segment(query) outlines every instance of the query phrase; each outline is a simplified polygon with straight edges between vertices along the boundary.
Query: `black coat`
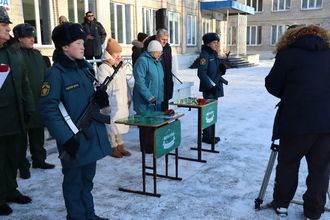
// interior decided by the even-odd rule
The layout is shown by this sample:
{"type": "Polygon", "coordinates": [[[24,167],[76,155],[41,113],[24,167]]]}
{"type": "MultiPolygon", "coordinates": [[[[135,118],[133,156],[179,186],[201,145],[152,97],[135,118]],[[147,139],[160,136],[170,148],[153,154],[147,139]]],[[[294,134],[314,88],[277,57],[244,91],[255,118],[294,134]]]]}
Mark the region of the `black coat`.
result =
{"type": "MultiPolygon", "coordinates": [[[[172,71],[172,53],[170,45],[167,43],[163,48],[163,53],[160,59],[163,67],[164,73],[164,102],[166,102],[172,98],[173,96],[173,87],[174,87],[172,71]]],[[[145,50],[148,46],[149,42],[156,39],[155,35],[153,36],[151,36],[145,44],[145,50]]]]}
{"type": "Polygon", "coordinates": [[[132,52],[132,65],[134,66],[139,56],[145,51],[144,44],[141,42],[137,40],[133,40],[132,45],[133,43],[132,52]]]}
{"type": "Polygon", "coordinates": [[[325,42],[322,38],[312,35],[306,35],[299,38],[285,49],[282,50],[277,53],[275,63],[265,81],[265,85],[269,93],[281,99],[274,123],[273,140],[285,137],[290,137],[298,135],[311,134],[330,133],[330,50],[325,42]]]}
{"type": "Polygon", "coordinates": [[[96,19],[95,19],[90,23],[85,19],[84,23],[82,23],[82,26],[84,31],[87,35],[91,35],[95,38],[93,39],[86,39],[85,44],[85,56],[87,57],[100,56],[102,55],[102,44],[104,43],[106,36],[106,32],[104,28],[101,23],[96,21],[96,19]]]}

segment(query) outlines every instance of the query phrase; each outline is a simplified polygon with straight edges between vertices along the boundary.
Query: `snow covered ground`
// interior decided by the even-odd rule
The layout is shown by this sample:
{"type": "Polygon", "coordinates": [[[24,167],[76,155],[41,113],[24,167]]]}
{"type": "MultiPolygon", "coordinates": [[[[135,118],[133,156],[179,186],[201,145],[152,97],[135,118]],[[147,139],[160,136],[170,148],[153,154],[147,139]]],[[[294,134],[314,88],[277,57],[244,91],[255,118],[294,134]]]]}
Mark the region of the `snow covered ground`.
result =
{"type": "MultiPolygon", "coordinates": [[[[254,211],[254,200],[258,195],[270,153],[272,126],[275,111],[274,107],[278,100],[267,93],[264,87],[264,79],[271,67],[273,61],[261,61],[260,65],[255,67],[238,69],[229,69],[225,77],[229,82],[229,86],[225,86],[225,97],[219,100],[218,111],[218,118],[216,134],[221,137],[221,141],[216,147],[220,152],[219,154],[203,153],[203,157],[208,163],[202,163],[179,160],[179,175],[184,180],[178,181],[158,178],[157,182],[159,198],[117,191],[119,186],[142,191],[141,164],[141,155],[139,151],[138,130],[132,126],[128,134],[124,136],[127,148],[132,152],[132,156],[120,159],[106,157],[98,162],[97,173],[93,192],[96,214],[113,219],[196,219],[243,220],[258,219],[262,220],[277,219],[299,220],[304,218],[302,212],[302,206],[291,204],[289,208],[289,216],[281,219],[270,209],[259,211],[254,211]]],[[[23,193],[32,197],[33,203],[26,205],[10,204],[14,211],[9,217],[1,217],[1,219],[30,220],[50,220],[65,219],[66,213],[62,196],[61,184],[62,180],[61,167],[57,154],[48,155],[48,161],[56,164],[56,168],[52,170],[46,170],[32,169],[32,177],[28,180],[18,179],[19,188],[23,193]]],[[[182,143],[178,153],[183,156],[196,157],[197,153],[188,148],[196,146],[197,122],[197,112],[184,109],[175,109],[186,114],[182,119],[182,143]]],[[[200,97],[198,90],[198,79],[196,75],[196,70],[187,69],[178,72],[178,76],[182,81],[195,81],[192,91],[193,96],[200,97]]],[[[299,186],[296,194],[295,199],[300,200],[305,189],[306,165],[303,160],[301,167],[299,186]]],[[[265,203],[272,201],[273,173],[265,197],[265,203]]],[[[157,163],[160,173],[164,164],[164,159],[158,159],[157,163]]],[[[147,190],[151,191],[152,178],[147,176],[147,190]]],[[[47,149],[55,147],[55,141],[47,141],[47,149]]],[[[326,212],[322,217],[323,220],[330,219],[330,213],[326,212]]],[[[147,162],[152,162],[151,157],[147,156],[147,162]]],[[[171,169],[174,162],[170,159],[171,169]]],[[[204,149],[210,146],[204,144],[204,149]]]]}

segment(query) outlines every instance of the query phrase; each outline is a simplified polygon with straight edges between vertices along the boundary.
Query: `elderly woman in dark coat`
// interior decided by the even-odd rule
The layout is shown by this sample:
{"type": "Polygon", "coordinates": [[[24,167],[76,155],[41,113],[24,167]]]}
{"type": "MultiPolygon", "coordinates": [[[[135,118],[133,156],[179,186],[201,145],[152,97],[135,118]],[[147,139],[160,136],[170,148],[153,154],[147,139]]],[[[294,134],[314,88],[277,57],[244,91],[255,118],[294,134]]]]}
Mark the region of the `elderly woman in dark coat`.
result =
{"type": "Polygon", "coordinates": [[[293,198],[298,184],[298,176],[300,161],[305,156],[308,165],[307,190],[303,195],[304,203],[304,214],[307,218],[314,219],[319,219],[324,210],[329,181],[330,147],[330,42],[329,33],[324,29],[315,25],[311,25],[304,27],[297,27],[287,31],[277,45],[277,53],[274,65],[265,80],[265,84],[268,92],[281,99],[275,119],[273,135],[273,140],[279,139],[280,143],[272,206],[277,213],[281,215],[287,215],[287,209],[290,202],[293,198]]]}

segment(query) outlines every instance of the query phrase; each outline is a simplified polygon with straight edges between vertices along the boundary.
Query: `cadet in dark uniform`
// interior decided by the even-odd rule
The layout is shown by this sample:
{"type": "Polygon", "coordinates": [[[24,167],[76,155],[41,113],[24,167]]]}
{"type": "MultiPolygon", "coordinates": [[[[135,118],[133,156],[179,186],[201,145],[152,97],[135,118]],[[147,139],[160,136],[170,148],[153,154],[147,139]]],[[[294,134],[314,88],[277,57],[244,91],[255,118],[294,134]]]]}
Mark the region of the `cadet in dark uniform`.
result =
{"type": "MultiPolygon", "coordinates": [[[[218,74],[225,75],[226,67],[221,62],[216,50],[218,48],[218,44],[220,40],[218,33],[207,33],[202,37],[203,41],[202,50],[200,56],[199,64],[198,69],[198,76],[200,79],[200,85],[199,89],[203,94],[203,98],[208,99],[217,99],[224,96],[223,86],[223,82],[215,82],[218,74]]],[[[202,140],[203,142],[211,144],[213,141],[211,137],[212,130],[212,126],[209,127],[203,130],[203,135],[202,140]]],[[[215,143],[220,141],[220,137],[215,137],[215,143]]]]}
{"type": "MultiPolygon", "coordinates": [[[[35,28],[29,23],[16,25],[13,29],[14,37],[19,43],[21,47],[21,51],[28,70],[28,76],[30,83],[36,108],[37,110],[39,103],[40,93],[41,87],[43,82],[46,69],[46,64],[40,52],[33,48],[34,41],[35,37],[35,28]]],[[[27,142],[27,137],[29,138],[29,142],[30,150],[32,157],[32,168],[51,169],[56,166],[45,162],[46,156],[46,151],[44,148],[44,127],[42,121],[40,117],[39,112],[36,111],[31,117],[29,122],[27,126],[28,129],[25,143],[22,147],[22,159],[19,164],[20,176],[24,179],[30,178],[30,170],[29,172],[30,164],[26,158],[27,142]]]]}
{"type": "MultiPolygon", "coordinates": [[[[61,160],[63,177],[63,194],[67,211],[67,219],[87,220],[96,219],[106,219],[95,216],[93,198],[91,192],[93,188],[93,180],[96,170],[96,161],[110,154],[111,148],[108,138],[105,125],[93,120],[87,130],[90,136],[88,140],[83,134],[75,135],[72,129],[63,118],[59,109],[59,105],[61,102],[74,123],[76,123],[78,119],[88,104],[91,97],[94,93],[93,80],[88,74],[86,70],[92,71],[92,67],[88,62],[84,60],[84,41],[87,37],[80,24],[67,22],[54,28],[51,36],[56,48],[53,57],[54,63],[47,73],[41,90],[40,109],[40,113],[47,128],[52,136],[56,139],[58,150],[61,156],[64,150],[71,156],[71,160],[61,160]]],[[[100,106],[104,106],[108,101],[107,92],[103,92],[97,102],[100,106]]]]}
{"type": "Polygon", "coordinates": [[[24,123],[27,122],[33,111],[35,110],[31,91],[23,58],[19,46],[13,38],[11,38],[9,34],[10,30],[9,24],[11,23],[4,7],[0,5],[0,62],[1,66],[0,68],[1,74],[8,73],[6,79],[2,85],[0,83],[0,176],[0,215],[9,215],[13,210],[8,206],[7,202],[13,202],[21,204],[31,203],[31,198],[20,193],[17,189],[18,186],[16,180],[19,159],[19,151],[24,143],[24,136],[25,132],[24,127],[24,123]]]}

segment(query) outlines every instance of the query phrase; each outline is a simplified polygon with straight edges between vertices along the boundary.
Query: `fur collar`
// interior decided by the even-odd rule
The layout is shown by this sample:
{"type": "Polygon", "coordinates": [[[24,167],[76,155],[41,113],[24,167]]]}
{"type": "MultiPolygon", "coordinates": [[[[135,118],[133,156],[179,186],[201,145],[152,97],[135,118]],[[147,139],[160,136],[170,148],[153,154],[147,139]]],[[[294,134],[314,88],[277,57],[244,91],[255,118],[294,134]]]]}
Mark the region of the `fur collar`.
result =
{"type": "Polygon", "coordinates": [[[55,49],[53,55],[53,59],[54,63],[57,63],[66,68],[88,68],[89,66],[89,64],[83,59],[77,60],[79,59],[73,60],[72,60],[67,56],[64,53],[64,52],[57,49],[55,49]]]}
{"type": "Polygon", "coordinates": [[[138,48],[143,48],[144,46],[145,45],[141,42],[137,40],[133,40],[132,42],[133,46],[137,47],[138,48]]]}

